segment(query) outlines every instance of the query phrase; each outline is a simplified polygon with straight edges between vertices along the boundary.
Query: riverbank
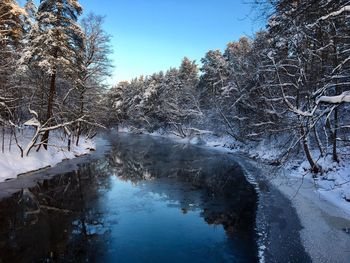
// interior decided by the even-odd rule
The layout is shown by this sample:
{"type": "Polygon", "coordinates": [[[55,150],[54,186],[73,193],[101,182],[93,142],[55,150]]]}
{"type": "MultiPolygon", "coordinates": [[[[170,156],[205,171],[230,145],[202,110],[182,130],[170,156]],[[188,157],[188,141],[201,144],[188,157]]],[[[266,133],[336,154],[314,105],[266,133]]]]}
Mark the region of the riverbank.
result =
{"type": "Polygon", "coordinates": [[[264,258],[269,262],[269,254],[280,254],[280,245],[287,242],[288,236],[281,233],[277,236],[273,228],[279,228],[278,232],[290,228],[289,223],[293,221],[285,210],[290,206],[294,208],[302,228],[293,230],[299,231],[298,235],[305,250],[310,256],[312,262],[332,262],[347,263],[350,257],[350,238],[349,234],[350,224],[350,217],[345,211],[322,198],[315,189],[314,184],[309,180],[302,180],[304,178],[292,177],[281,171],[277,172],[275,168],[262,162],[257,161],[243,155],[237,155],[235,158],[241,165],[248,177],[257,182],[260,194],[262,204],[259,208],[257,222],[258,227],[262,228],[264,236],[261,237],[264,250],[264,258]],[[277,190],[287,199],[281,202],[280,197],[276,198],[270,193],[277,190]],[[271,206],[275,206],[279,204],[279,213],[271,218],[271,206]],[[279,223],[274,223],[277,219],[273,217],[277,217],[280,221],[279,223]],[[269,224],[266,226],[261,224],[265,223],[269,224]]]}
{"type": "Polygon", "coordinates": [[[350,256],[350,217],[346,210],[340,208],[331,203],[316,191],[314,185],[311,181],[298,178],[289,178],[281,176],[270,181],[286,195],[296,209],[298,215],[304,228],[300,231],[300,235],[306,250],[310,255],[314,262],[349,262],[350,256]]]}
{"type": "Polygon", "coordinates": [[[88,154],[84,154],[78,157],[74,157],[71,159],[65,159],[53,166],[48,167],[34,171],[30,171],[19,175],[14,179],[5,181],[0,183],[0,200],[3,200],[21,192],[25,189],[29,189],[37,187],[39,182],[40,183],[46,180],[49,181],[59,174],[66,173],[74,171],[78,169],[80,165],[91,162],[100,158],[109,150],[109,145],[107,141],[101,136],[97,136],[94,141],[95,151],[90,151],[90,149],[88,154]]]}
{"type": "MultiPolygon", "coordinates": [[[[10,135],[7,135],[4,141],[5,142],[4,149],[5,149],[4,153],[0,153],[0,183],[9,180],[16,178],[18,175],[27,173],[45,168],[52,167],[65,160],[71,159],[88,154],[96,149],[96,145],[94,141],[89,139],[81,139],[79,144],[77,147],[73,142],[69,151],[67,139],[61,136],[57,133],[52,133],[49,144],[48,150],[44,150],[43,148],[38,152],[34,149],[26,156],[21,157],[21,152],[15,142],[14,138],[10,139],[10,135]]],[[[32,137],[29,131],[26,131],[18,136],[18,143],[24,148],[29,142],[32,137]]]]}

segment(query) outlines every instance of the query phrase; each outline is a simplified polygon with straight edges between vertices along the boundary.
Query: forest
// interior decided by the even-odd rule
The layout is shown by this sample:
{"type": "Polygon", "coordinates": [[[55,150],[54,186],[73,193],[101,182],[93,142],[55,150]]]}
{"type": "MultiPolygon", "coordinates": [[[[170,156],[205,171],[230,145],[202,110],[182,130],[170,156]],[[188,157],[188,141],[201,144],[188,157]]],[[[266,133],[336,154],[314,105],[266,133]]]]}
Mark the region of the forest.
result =
{"type": "Polygon", "coordinates": [[[295,153],[302,149],[312,171],[316,174],[322,172],[322,167],[317,162],[319,157],[331,155],[334,162],[339,162],[339,151],[350,146],[349,136],[350,68],[350,2],[345,0],[335,1],[300,1],[280,0],[278,1],[256,1],[255,5],[261,13],[268,15],[268,23],[265,30],[256,33],[253,38],[243,37],[237,41],[228,43],[225,51],[215,50],[208,51],[199,63],[185,57],[179,67],[156,73],[150,76],[141,76],[129,82],[122,82],[108,91],[107,96],[110,105],[113,109],[112,123],[123,124],[136,130],[146,130],[150,132],[160,130],[164,133],[172,133],[182,137],[186,137],[210,132],[220,136],[227,134],[236,141],[243,143],[258,142],[266,139],[281,146],[281,153],[276,163],[282,163],[295,153]]]}
{"type": "Polygon", "coordinates": [[[72,144],[78,145],[81,135],[93,138],[98,130],[115,126],[132,127],[135,131],[160,132],[176,135],[183,138],[203,134],[228,135],[237,142],[246,143],[270,140],[272,144],[281,144],[283,151],[276,162],[281,164],[301,148],[314,174],[323,171],[317,161],[320,156],[331,155],[334,162],[339,162],[339,151],[349,147],[350,75],[350,8],[349,1],[343,0],[301,1],[297,0],[255,1],[254,6],[267,17],[266,29],[258,32],[251,38],[247,37],[228,43],[225,51],[209,50],[200,61],[192,61],[185,57],[179,67],[136,78],[129,82],[121,82],[111,88],[106,84],[112,68],[110,38],[103,28],[103,17],[93,14],[82,16],[82,9],[77,0],[41,1],[38,7],[29,0],[22,9],[14,0],[3,0],[0,5],[0,123],[2,131],[2,153],[4,153],[7,139],[15,143],[22,156],[28,156],[34,147],[38,152],[50,147],[49,139],[51,133],[58,132],[67,143],[68,151],[72,144]],[[24,130],[31,133],[31,138],[24,146],[19,137],[24,130]]]}

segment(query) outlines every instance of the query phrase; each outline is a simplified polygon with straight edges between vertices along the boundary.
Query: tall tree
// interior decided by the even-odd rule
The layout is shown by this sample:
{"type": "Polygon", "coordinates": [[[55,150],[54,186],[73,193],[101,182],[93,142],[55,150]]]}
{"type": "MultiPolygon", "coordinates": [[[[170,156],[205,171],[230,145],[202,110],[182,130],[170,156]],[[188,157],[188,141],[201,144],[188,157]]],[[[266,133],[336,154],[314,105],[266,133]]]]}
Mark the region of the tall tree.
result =
{"type": "Polygon", "coordinates": [[[18,58],[18,54],[23,36],[24,30],[24,18],[26,14],[24,10],[18,6],[17,2],[13,0],[2,0],[0,3],[0,125],[2,128],[2,152],[4,152],[4,135],[6,126],[11,126],[9,123],[14,122],[14,113],[19,104],[18,97],[18,90],[15,84],[16,79],[14,74],[16,67],[16,61],[18,58]]]}
{"type": "MultiPolygon", "coordinates": [[[[45,93],[47,107],[46,116],[40,116],[44,123],[49,126],[53,124],[54,114],[54,105],[57,92],[57,78],[61,76],[66,79],[70,78],[74,80],[73,76],[77,76],[77,72],[82,71],[84,48],[84,35],[80,27],[77,22],[78,17],[82,13],[82,9],[77,0],[41,0],[38,9],[36,18],[37,24],[33,26],[30,32],[30,42],[24,53],[24,63],[30,63],[43,71],[48,79],[50,84],[45,93]]],[[[48,146],[49,134],[49,130],[44,132],[41,140],[46,150],[48,146]]],[[[78,83],[73,84],[78,86],[78,83]]]]}
{"type": "MultiPolygon", "coordinates": [[[[83,58],[83,70],[79,73],[79,77],[81,80],[81,84],[78,89],[79,97],[79,116],[81,119],[84,115],[88,115],[89,122],[93,123],[102,121],[97,119],[102,116],[99,112],[107,109],[103,107],[100,110],[98,106],[103,106],[99,101],[107,85],[105,79],[111,75],[112,63],[109,57],[112,52],[112,50],[110,46],[111,38],[103,29],[104,17],[91,13],[82,19],[81,26],[85,36],[85,48],[83,58]]],[[[82,127],[83,122],[79,122],[78,124],[76,145],[79,145],[79,138],[84,127],[82,127]]]]}

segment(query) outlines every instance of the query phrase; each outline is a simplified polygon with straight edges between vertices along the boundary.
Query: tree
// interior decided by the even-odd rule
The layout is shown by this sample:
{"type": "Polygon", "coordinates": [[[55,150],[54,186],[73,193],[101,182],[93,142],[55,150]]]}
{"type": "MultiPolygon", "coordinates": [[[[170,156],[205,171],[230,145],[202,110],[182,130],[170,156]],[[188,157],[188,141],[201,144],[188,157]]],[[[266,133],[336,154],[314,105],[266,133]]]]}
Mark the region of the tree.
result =
{"type": "Polygon", "coordinates": [[[350,128],[347,116],[350,112],[349,102],[350,50],[350,0],[316,0],[276,0],[270,1],[256,0],[255,3],[264,10],[264,16],[268,17],[267,29],[257,33],[253,39],[243,37],[237,41],[229,43],[223,54],[220,50],[210,50],[202,60],[201,74],[199,78],[195,63],[185,57],[180,68],[169,69],[165,74],[149,76],[118,87],[118,109],[122,109],[119,121],[128,120],[139,128],[157,129],[161,128],[166,131],[175,133],[180,136],[187,136],[187,130],[204,127],[220,134],[227,133],[239,141],[260,141],[265,139],[283,141],[285,150],[275,162],[280,163],[302,148],[312,171],[318,173],[324,171],[318,163],[318,158],[325,157],[330,151],[334,161],[339,162],[338,145],[347,145],[350,128]],[[319,149],[319,156],[315,150],[319,149]]]}
{"type": "MultiPolygon", "coordinates": [[[[82,70],[84,49],[83,43],[84,35],[80,27],[77,22],[78,16],[82,13],[82,9],[77,0],[41,0],[36,17],[37,23],[31,28],[29,39],[30,39],[28,47],[25,49],[23,61],[25,65],[28,63],[43,71],[45,75],[49,80],[50,85],[48,90],[45,90],[47,108],[46,112],[46,116],[39,116],[44,122],[49,127],[57,116],[54,115],[54,105],[57,92],[57,81],[58,77],[75,80],[74,77],[78,72],[82,70]]],[[[41,142],[47,150],[50,128],[43,134],[41,142]]],[[[74,85],[77,86],[76,82],[74,85]]]]}
{"type": "Polygon", "coordinates": [[[220,50],[210,50],[201,61],[202,63],[201,72],[202,72],[200,88],[202,94],[201,96],[204,103],[209,98],[215,97],[215,96],[220,94],[222,90],[226,87],[227,83],[228,75],[228,67],[227,62],[223,56],[220,50]]]}
{"type": "Polygon", "coordinates": [[[23,29],[23,21],[21,16],[25,15],[25,11],[19,7],[16,1],[12,0],[2,0],[0,4],[0,40],[3,48],[6,45],[14,45],[18,44],[22,37],[23,29]]]}
{"type": "MultiPolygon", "coordinates": [[[[79,95],[79,106],[80,104],[78,115],[81,119],[85,114],[89,116],[88,120],[92,123],[98,123],[98,112],[103,110],[103,108],[99,110],[97,106],[101,105],[99,102],[107,84],[105,82],[107,77],[111,76],[112,63],[109,57],[112,52],[110,45],[111,37],[104,31],[103,27],[104,17],[91,13],[81,20],[81,26],[85,36],[85,48],[83,58],[83,69],[79,76],[81,80],[81,84],[78,89],[79,95]]],[[[81,121],[79,122],[77,130],[77,136],[76,145],[79,145],[79,138],[83,129],[81,121]]]]}
{"type": "Polygon", "coordinates": [[[289,121],[289,130],[298,131],[297,141],[301,141],[307,159],[313,171],[318,173],[321,169],[311,154],[312,142],[316,144],[320,150],[320,155],[324,154],[322,143],[318,131],[320,120],[326,119],[326,127],[330,130],[333,147],[333,160],[338,161],[336,150],[337,146],[339,122],[338,106],[320,108],[316,100],[325,93],[341,94],[346,82],[340,80],[348,79],[349,73],[347,69],[347,48],[340,53],[340,47],[345,47],[348,41],[342,37],[349,30],[345,22],[348,15],[347,7],[350,1],[310,1],[278,1],[274,3],[276,11],[269,21],[270,49],[267,55],[271,62],[266,64],[266,71],[274,74],[268,74],[267,87],[268,97],[275,102],[275,109],[288,109],[284,114],[289,121]],[[329,118],[334,111],[333,123],[329,118]],[[344,54],[343,59],[339,60],[340,54],[344,54]]]}
{"type": "Polygon", "coordinates": [[[16,1],[10,0],[5,0],[0,2],[0,93],[1,95],[0,100],[1,112],[7,111],[8,114],[9,108],[10,107],[6,106],[9,102],[14,100],[11,90],[10,85],[15,67],[16,63],[16,53],[21,41],[23,34],[23,28],[24,24],[22,18],[25,14],[25,11],[19,7],[16,1]]]}
{"type": "Polygon", "coordinates": [[[5,127],[12,127],[11,123],[15,122],[14,114],[19,104],[18,97],[18,90],[15,83],[16,81],[14,74],[16,67],[16,61],[18,58],[18,51],[20,47],[24,32],[24,18],[26,15],[25,11],[19,7],[15,0],[5,0],[0,2],[0,124],[2,127],[2,152],[4,152],[4,145],[5,127]]]}

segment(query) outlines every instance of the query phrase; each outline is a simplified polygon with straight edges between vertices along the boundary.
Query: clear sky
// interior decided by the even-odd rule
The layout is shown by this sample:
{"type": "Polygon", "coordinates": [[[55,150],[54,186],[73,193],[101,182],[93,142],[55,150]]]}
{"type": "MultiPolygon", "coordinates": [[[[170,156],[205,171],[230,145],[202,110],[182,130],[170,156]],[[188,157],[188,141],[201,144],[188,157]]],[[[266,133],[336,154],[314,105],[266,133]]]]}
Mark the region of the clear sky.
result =
{"type": "Polygon", "coordinates": [[[106,16],[105,29],[112,37],[114,73],[111,81],[115,83],[122,80],[129,80],[140,75],[148,75],[161,70],[179,66],[183,57],[186,56],[198,62],[209,49],[224,49],[227,43],[238,39],[243,35],[251,36],[260,26],[252,20],[251,7],[242,0],[79,0],[86,14],[91,11],[97,14],[106,16]]]}

